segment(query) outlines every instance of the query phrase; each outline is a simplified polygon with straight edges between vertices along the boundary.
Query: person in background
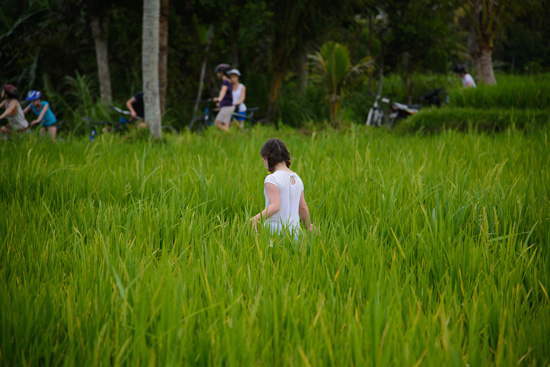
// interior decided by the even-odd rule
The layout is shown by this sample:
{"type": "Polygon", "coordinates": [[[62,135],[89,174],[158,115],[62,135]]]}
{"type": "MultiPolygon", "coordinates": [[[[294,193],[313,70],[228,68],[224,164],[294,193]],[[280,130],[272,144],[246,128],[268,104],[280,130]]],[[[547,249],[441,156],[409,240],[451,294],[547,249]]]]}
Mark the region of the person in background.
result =
{"type": "Polygon", "coordinates": [[[246,106],[244,102],[246,97],[246,87],[240,82],[240,78],[241,74],[238,69],[233,69],[227,72],[229,78],[232,85],[232,90],[233,104],[235,107],[235,118],[239,126],[243,126],[246,114],[246,106]]]}
{"type": "Polygon", "coordinates": [[[218,77],[218,78],[222,80],[222,86],[219,93],[219,96],[213,99],[218,105],[220,109],[215,119],[214,125],[220,129],[225,131],[229,130],[230,124],[235,107],[233,105],[232,86],[227,75],[227,73],[231,67],[227,64],[218,64],[214,70],[218,77]]]}
{"type": "Polygon", "coordinates": [[[25,131],[29,126],[19,102],[19,94],[16,87],[5,83],[2,87],[1,95],[2,101],[0,104],[0,108],[5,107],[5,112],[0,115],[0,120],[7,118],[11,124],[0,127],[0,133],[12,135],[14,130],[20,132],[25,131]]]}
{"type": "Polygon", "coordinates": [[[40,132],[42,136],[46,136],[46,131],[54,142],[56,140],[57,126],[56,127],[57,120],[55,116],[51,110],[50,105],[47,101],[42,101],[42,95],[40,91],[33,90],[28,93],[26,99],[27,101],[31,102],[23,111],[24,114],[27,114],[31,109],[37,116],[36,120],[31,121],[31,125],[41,123],[41,127],[40,132]]]}
{"type": "Polygon", "coordinates": [[[143,120],[139,124],[138,122],[137,127],[141,128],[145,128],[146,126],[145,122],[143,122],[144,118],[144,102],[143,97],[144,93],[143,91],[139,91],[125,103],[131,115],[131,122],[135,122],[139,119],[143,120]]]}
{"type": "Polygon", "coordinates": [[[476,88],[476,84],[472,76],[469,73],[468,74],[464,65],[456,65],[454,69],[454,70],[458,77],[460,77],[462,81],[463,85],[463,87],[468,88],[476,88]]]}

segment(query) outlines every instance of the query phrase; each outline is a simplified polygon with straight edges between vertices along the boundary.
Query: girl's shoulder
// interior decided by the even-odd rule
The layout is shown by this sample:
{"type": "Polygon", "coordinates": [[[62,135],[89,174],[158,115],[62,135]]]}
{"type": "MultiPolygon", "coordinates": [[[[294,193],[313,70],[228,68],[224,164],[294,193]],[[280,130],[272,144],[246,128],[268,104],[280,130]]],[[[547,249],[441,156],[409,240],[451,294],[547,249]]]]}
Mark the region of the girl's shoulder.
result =
{"type": "Polygon", "coordinates": [[[7,107],[9,107],[16,106],[14,107],[20,106],[20,104],[18,100],[16,99],[9,99],[7,103],[7,107]]]}
{"type": "Polygon", "coordinates": [[[265,177],[264,182],[277,182],[289,176],[292,176],[296,178],[300,181],[302,181],[300,177],[297,173],[293,171],[288,171],[278,170],[274,172],[269,174],[265,177]]]}

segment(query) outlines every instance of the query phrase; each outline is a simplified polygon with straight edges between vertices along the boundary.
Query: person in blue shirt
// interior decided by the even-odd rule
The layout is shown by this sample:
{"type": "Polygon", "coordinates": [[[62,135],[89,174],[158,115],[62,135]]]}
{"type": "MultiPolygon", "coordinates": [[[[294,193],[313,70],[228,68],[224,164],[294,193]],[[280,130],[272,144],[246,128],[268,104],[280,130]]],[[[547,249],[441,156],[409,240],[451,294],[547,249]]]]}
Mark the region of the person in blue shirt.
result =
{"type": "Polygon", "coordinates": [[[33,90],[28,93],[26,100],[31,102],[23,111],[25,114],[29,112],[30,108],[37,115],[37,119],[33,120],[30,125],[41,123],[41,135],[45,136],[47,131],[51,139],[55,141],[56,140],[57,126],[57,121],[55,116],[51,110],[50,105],[47,101],[43,101],[40,91],[33,90]]]}

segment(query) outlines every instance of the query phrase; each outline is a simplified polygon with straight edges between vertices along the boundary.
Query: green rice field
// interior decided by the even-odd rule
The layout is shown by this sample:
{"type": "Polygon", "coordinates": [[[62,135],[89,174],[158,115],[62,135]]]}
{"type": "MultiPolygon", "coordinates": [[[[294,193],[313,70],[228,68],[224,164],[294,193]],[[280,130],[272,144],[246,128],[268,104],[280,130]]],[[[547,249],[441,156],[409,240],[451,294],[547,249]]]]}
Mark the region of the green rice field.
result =
{"type": "Polygon", "coordinates": [[[295,130],[260,127],[244,132],[169,135],[163,143],[104,136],[91,143],[84,138],[68,138],[55,144],[35,136],[0,141],[0,366],[514,366],[550,366],[550,161],[549,128],[527,133],[510,128],[498,134],[448,131],[429,136],[395,134],[353,126],[342,131],[323,130],[306,134],[295,130]],[[266,174],[259,152],[265,139],[278,136],[290,147],[294,169],[304,181],[306,198],[318,234],[304,233],[297,242],[253,230],[248,219],[264,208],[263,181],[266,174]]]}

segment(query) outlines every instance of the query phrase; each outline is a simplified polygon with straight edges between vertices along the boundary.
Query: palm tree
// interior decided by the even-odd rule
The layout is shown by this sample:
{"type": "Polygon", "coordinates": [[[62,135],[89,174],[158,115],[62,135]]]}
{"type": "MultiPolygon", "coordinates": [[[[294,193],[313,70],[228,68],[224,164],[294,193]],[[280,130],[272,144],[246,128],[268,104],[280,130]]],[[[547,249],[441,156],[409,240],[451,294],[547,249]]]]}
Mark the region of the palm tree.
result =
{"type": "Polygon", "coordinates": [[[320,80],[325,83],[327,89],[330,108],[330,116],[331,122],[336,128],[338,125],[338,114],[340,106],[340,101],[345,90],[344,89],[346,85],[352,78],[356,78],[372,71],[373,63],[372,59],[368,56],[355,65],[351,65],[349,50],[344,46],[335,42],[327,42],[321,47],[320,51],[308,56],[312,62],[312,67],[314,71],[313,78],[320,80]]]}
{"type": "Polygon", "coordinates": [[[161,117],[159,93],[159,69],[158,65],[159,59],[159,27],[160,5],[160,0],[144,0],[143,25],[142,54],[143,82],[145,113],[145,120],[148,124],[152,135],[156,138],[161,138],[161,117]]]}
{"type": "Polygon", "coordinates": [[[462,6],[472,22],[474,28],[476,43],[474,47],[477,53],[476,57],[479,57],[479,61],[480,73],[485,84],[496,84],[492,62],[492,53],[497,32],[504,19],[505,13],[512,17],[528,10],[533,11],[540,11],[544,9],[543,0],[460,0],[462,6]]]}
{"type": "Polygon", "coordinates": [[[161,0],[161,6],[159,22],[160,22],[159,35],[159,83],[160,103],[161,113],[164,115],[166,103],[167,82],[168,60],[168,41],[170,6],[170,0],[161,0]]]}

